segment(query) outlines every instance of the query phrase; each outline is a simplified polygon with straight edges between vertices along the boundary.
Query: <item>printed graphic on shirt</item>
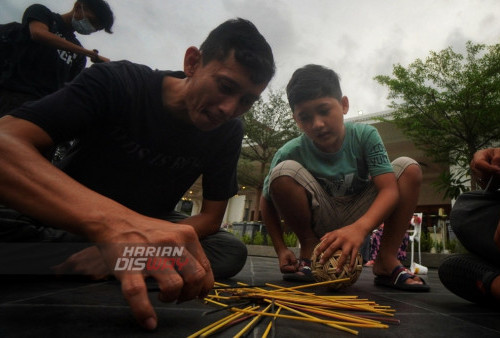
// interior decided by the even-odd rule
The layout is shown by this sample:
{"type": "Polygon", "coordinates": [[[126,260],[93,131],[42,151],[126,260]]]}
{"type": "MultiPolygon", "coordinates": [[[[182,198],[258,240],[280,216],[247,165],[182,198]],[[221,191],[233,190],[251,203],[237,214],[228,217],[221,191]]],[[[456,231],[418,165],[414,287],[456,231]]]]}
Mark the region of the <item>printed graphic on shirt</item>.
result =
{"type": "Polygon", "coordinates": [[[323,178],[320,177],[316,178],[318,182],[322,187],[325,192],[330,196],[334,197],[343,196],[347,194],[351,189],[354,176],[355,174],[351,173],[346,175],[337,177],[333,177],[329,179],[323,178]]]}
{"type": "Polygon", "coordinates": [[[371,166],[376,166],[384,164],[390,163],[389,159],[385,151],[385,146],[381,143],[377,143],[379,144],[374,145],[372,149],[369,150],[368,157],[368,164],[371,166]]]}
{"type": "Polygon", "coordinates": [[[124,129],[117,127],[112,133],[113,139],[118,143],[119,147],[125,151],[130,156],[136,160],[146,162],[151,166],[158,167],[163,167],[174,170],[180,170],[186,168],[197,168],[201,167],[201,161],[198,157],[192,156],[188,156],[168,155],[154,150],[133,140],[124,129]]]}
{"type": "MultiPolygon", "coordinates": [[[[70,65],[77,57],[77,55],[78,54],[67,51],[58,49],[57,52],[61,60],[63,60],[66,64],[70,65]]],[[[59,37],[64,38],[64,36],[60,33],[56,33],[59,37]]]]}
{"type": "Polygon", "coordinates": [[[366,163],[361,159],[356,159],[356,164],[357,168],[356,171],[344,174],[340,174],[331,178],[315,177],[318,182],[327,194],[332,197],[337,197],[355,194],[363,189],[369,181],[368,169],[366,163]]]}

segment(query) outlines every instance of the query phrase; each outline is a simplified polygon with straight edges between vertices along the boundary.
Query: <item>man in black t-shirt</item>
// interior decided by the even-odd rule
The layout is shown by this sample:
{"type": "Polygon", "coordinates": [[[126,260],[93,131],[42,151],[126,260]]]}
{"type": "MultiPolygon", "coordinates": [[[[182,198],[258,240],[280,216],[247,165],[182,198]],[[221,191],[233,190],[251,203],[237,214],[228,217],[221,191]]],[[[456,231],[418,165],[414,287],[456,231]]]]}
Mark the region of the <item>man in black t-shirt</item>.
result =
{"type": "Polygon", "coordinates": [[[85,68],[87,55],[94,62],[102,62],[110,60],[98,55],[97,51],[84,48],[75,36],[74,32],[85,35],[104,29],[109,34],[114,21],[113,14],[108,4],[103,0],[77,0],[71,11],[61,15],[53,12],[45,6],[38,4],[29,6],[25,11],[22,18],[22,22],[10,37],[16,41],[10,41],[12,45],[8,60],[2,60],[2,68],[0,72],[0,116],[4,115],[11,110],[18,107],[24,102],[38,99],[57,90],[70,81],[85,68]]]}
{"type": "Polygon", "coordinates": [[[275,67],[271,47],[252,23],[241,18],[225,22],[211,32],[200,48],[189,47],[185,54],[182,72],[155,71],[145,66],[123,61],[93,65],[64,88],[37,101],[28,103],[0,119],[0,201],[13,209],[0,208],[0,267],[10,260],[19,269],[38,262],[40,270],[75,251],[73,246],[55,244],[88,240],[96,244],[74,254],[57,268],[57,272],[74,271],[97,276],[111,271],[121,282],[123,294],[130,305],[135,318],[147,329],[155,329],[157,318],[148,298],[144,277],[153,277],[159,285],[161,301],[182,301],[206,295],[213,286],[214,277],[229,277],[241,270],[246,258],[246,247],[231,234],[219,230],[229,198],[237,193],[236,168],[243,134],[242,125],[238,117],[250,109],[274,75],[275,67]],[[203,178],[203,199],[200,214],[183,219],[172,211],[175,203],[200,174],[203,178]],[[80,142],[56,168],[44,158],[43,153],[55,143],[66,141],[76,136],[80,142]]]}

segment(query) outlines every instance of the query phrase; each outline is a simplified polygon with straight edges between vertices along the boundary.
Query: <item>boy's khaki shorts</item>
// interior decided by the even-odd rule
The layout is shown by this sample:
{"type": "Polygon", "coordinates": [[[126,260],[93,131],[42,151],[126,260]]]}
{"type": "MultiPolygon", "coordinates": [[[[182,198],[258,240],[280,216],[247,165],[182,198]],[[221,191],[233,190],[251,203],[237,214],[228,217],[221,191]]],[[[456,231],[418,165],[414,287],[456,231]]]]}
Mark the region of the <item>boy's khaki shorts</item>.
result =
{"type": "MultiPolygon", "coordinates": [[[[365,213],[376,198],[378,192],[372,180],[364,190],[357,194],[348,196],[334,197],[327,194],[316,180],[302,165],[295,161],[291,160],[280,162],[272,171],[269,182],[270,186],[274,180],[281,176],[289,176],[306,189],[310,203],[312,214],[312,228],[315,234],[320,238],[326,233],[353,223],[365,213]]],[[[391,162],[397,180],[400,176],[409,165],[414,164],[419,165],[416,161],[408,157],[400,157],[391,162]]]]}

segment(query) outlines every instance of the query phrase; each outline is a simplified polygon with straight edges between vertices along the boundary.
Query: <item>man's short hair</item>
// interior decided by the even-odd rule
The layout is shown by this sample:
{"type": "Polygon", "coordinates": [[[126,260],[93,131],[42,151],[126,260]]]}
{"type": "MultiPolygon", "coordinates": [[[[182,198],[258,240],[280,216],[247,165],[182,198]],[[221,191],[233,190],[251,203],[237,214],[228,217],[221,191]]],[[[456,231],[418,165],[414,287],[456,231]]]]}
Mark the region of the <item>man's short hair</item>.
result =
{"type": "Polygon", "coordinates": [[[238,62],[250,71],[251,81],[257,84],[267,83],[271,80],[275,72],[275,64],[271,48],[265,39],[259,32],[252,22],[244,19],[239,18],[226,21],[211,31],[200,47],[202,58],[203,66],[213,60],[221,61],[226,59],[233,50],[236,61],[238,62]]]}
{"type": "Polygon", "coordinates": [[[294,110],[295,105],[307,101],[323,97],[332,97],[340,101],[342,98],[342,93],[338,74],[334,71],[320,65],[309,64],[296,70],[293,74],[286,88],[287,95],[290,107],[294,110]]]}
{"type": "Polygon", "coordinates": [[[93,12],[99,22],[107,33],[112,33],[111,28],[114,22],[114,16],[112,11],[109,5],[106,1],[102,0],[76,0],[86,6],[90,10],[93,12]]]}

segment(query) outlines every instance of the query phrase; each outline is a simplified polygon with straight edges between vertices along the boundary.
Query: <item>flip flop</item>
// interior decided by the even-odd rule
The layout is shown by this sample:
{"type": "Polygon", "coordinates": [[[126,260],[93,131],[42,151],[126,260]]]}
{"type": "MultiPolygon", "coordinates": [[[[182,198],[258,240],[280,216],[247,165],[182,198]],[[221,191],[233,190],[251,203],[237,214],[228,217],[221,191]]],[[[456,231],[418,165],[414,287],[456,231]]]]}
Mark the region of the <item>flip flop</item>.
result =
{"type": "Polygon", "coordinates": [[[289,273],[284,273],[283,276],[283,280],[287,281],[300,282],[305,282],[310,283],[315,282],[315,280],[312,274],[311,265],[311,260],[305,258],[301,258],[300,260],[299,258],[299,267],[297,272],[289,273]]]}
{"type": "Polygon", "coordinates": [[[390,276],[385,276],[381,275],[374,277],[374,284],[378,286],[382,286],[407,291],[413,291],[426,292],[430,290],[429,285],[421,278],[423,284],[406,284],[405,281],[410,278],[412,279],[416,277],[412,272],[401,265],[398,265],[392,272],[390,276]]]}
{"type": "Polygon", "coordinates": [[[472,254],[462,254],[449,257],[442,262],[438,270],[439,277],[443,285],[451,292],[471,302],[488,305],[496,304],[498,307],[498,301],[493,298],[490,292],[491,284],[496,277],[500,275],[500,267],[488,263],[482,259],[472,254]]]}

